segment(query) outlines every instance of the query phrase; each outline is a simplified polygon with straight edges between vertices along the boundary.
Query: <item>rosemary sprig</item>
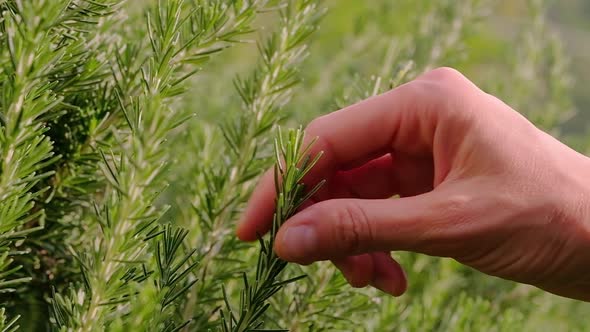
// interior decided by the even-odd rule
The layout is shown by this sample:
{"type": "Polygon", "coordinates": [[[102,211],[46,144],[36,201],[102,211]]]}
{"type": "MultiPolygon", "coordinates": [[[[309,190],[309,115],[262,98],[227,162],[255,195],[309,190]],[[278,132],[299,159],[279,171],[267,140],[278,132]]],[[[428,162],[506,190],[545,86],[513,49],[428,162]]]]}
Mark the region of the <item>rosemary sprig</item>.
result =
{"type": "Polygon", "coordinates": [[[240,296],[239,312],[234,313],[227,295],[223,290],[226,307],[226,312],[222,312],[221,318],[223,331],[227,332],[260,331],[264,323],[262,318],[269,305],[268,300],[284,286],[305,277],[305,274],[284,280],[279,279],[282,272],[288,263],[279,258],[273,250],[275,237],[279,229],[289,218],[295,214],[299,207],[320,189],[324,182],[317,183],[310,191],[306,190],[306,185],[301,182],[304,177],[313,167],[321,157],[322,152],[313,157],[309,155],[310,149],[316,139],[304,146],[304,133],[301,128],[297,130],[292,130],[284,137],[280,130],[274,142],[275,150],[275,167],[276,209],[270,234],[266,239],[259,237],[260,249],[257,262],[255,278],[253,282],[249,281],[247,275],[243,272],[243,280],[244,286],[240,296]]]}

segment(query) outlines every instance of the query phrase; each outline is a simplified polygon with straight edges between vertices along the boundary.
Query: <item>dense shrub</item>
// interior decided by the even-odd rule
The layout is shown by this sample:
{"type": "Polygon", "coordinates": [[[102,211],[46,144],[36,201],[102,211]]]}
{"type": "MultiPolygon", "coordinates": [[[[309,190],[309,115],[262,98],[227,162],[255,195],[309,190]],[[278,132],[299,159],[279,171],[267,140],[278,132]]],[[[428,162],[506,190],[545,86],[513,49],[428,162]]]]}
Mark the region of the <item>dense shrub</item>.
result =
{"type": "Polygon", "coordinates": [[[296,127],[318,115],[392,88],[435,66],[450,65],[462,68],[481,86],[508,101],[543,128],[557,135],[564,120],[573,114],[566,58],[558,39],[546,25],[541,1],[530,1],[525,10],[525,26],[509,45],[488,29],[495,24],[486,16],[494,7],[485,0],[452,1],[255,0],[0,0],[0,300],[0,330],[127,331],[251,331],[288,329],[294,331],[370,331],[493,330],[498,331],[586,329],[576,318],[590,308],[525,286],[483,276],[452,261],[404,253],[396,254],[410,274],[410,291],[402,298],[389,298],[371,290],[353,290],[331,266],[323,263],[303,268],[280,261],[272,251],[272,234],[255,244],[241,243],[232,235],[235,223],[257,176],[276,162],[282,181],[277,226],[291,215],[306,193],[296,182],[305,171],[300,130],[276,134],[278,124],[296,127]]]}

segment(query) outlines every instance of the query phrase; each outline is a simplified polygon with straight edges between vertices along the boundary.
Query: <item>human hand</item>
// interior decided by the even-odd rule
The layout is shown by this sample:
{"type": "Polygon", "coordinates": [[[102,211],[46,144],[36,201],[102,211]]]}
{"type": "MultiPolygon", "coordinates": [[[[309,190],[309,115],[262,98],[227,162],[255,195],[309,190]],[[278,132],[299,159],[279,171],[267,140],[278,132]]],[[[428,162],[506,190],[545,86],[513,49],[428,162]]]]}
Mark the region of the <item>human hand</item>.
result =
{"type": "MultiPolygon", "coordinates": [[[[484,273],[532,285],[568,297],[590,300],[590,233],[588,215],[590,197],[589,160],[538,129],[500,100],[483,92],[455,70],[441,67],[391,91],[314,120],[305,131],[308,138],[319,137],[311,153],[324,151],[324,155],[303,182],[311,184],[326,178],[327,183],[300,212],[286,222],[277,234],[275,252],[285,260],[304,264],[331,259],[354,287],[372,285],[392,295],[400,295],[406,290],[406,276],[388,252],[400,250],[453,258],[484,273]]],[[[257,186],[238,226],[237,233],[242,240],[253,240],[270,228],[274,206],[274,182],[269,171],[257,186]]]]}

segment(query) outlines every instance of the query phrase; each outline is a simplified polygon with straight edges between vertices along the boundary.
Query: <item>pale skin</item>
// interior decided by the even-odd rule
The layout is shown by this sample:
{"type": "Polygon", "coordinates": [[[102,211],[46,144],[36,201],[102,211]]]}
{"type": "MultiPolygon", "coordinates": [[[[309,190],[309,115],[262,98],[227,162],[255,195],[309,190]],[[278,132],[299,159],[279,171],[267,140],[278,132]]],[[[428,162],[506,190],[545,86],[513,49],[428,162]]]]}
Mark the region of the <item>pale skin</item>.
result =
{"type": "MultiPolygon", "coordinates": [[[[390,253],[394,251],[408,251],[441,257],[449,257],[487,274],[532,285],[559,295],[590,302],[590,160],[534,126],[525,118],[495,97],[485,93],[457,71],[446,67],[427,72],[415,80],[386,93],[316,119],[306,129],[307,139],[318,137],[311,154],[324,151],[324,156],[304,181],[310,184],[326,178],[327,183],[300,212],[287,221],[277,234],[275,249],[280,258],[303,265],[330,259],[354,287],[372,286],[397,297],[407,289],[406,275],[390,253]]],[[[274,209],[274,186],[272,173],[268,172],[259,182],[237,228],[239,239],[252,240],[269,229],[274,209]]]]}

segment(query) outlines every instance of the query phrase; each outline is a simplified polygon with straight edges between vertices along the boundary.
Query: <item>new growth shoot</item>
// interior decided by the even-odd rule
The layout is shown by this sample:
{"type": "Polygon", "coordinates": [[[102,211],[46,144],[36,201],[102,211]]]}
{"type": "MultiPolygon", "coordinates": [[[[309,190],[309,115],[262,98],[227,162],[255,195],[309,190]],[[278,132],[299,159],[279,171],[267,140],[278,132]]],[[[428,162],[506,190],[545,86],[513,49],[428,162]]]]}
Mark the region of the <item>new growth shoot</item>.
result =
{"type": "Polygon", "coordinates": [[[224,295],[227,311],[222,313],[222,326],[224,332],[260,331],[264,323],[263,316],[270,305],[267,301],[284,286],[305,277],[304,275],[284,280],[279,279],[282,272],[288,263],[279,258],[273,250],[275,237],[280,227],[291,217],[296,213],[298,209],[320,189],[324,181],[317,184],[310,190],[306,190],[306,185],[302,183],[303,178],[314,166],[323,153],[311,156],[310,151],[315,139],[308,144],[304,145],[304,130],[290,130],[284,138],[280,130],[274,142],[276,160],[274,169],[276,196],[276,208],[270,233],[267,238],[259,237],[260,249],[257,262],[255,280],[249,280],[247,274],[243,274],[244,287],[240,295],[239,311],[234,313],[224,289],[224,295]]]}

